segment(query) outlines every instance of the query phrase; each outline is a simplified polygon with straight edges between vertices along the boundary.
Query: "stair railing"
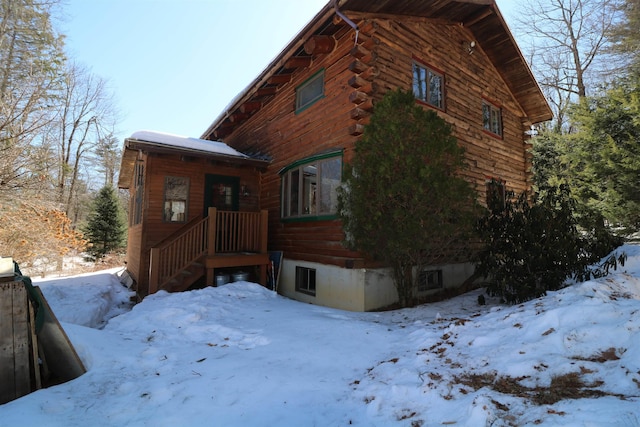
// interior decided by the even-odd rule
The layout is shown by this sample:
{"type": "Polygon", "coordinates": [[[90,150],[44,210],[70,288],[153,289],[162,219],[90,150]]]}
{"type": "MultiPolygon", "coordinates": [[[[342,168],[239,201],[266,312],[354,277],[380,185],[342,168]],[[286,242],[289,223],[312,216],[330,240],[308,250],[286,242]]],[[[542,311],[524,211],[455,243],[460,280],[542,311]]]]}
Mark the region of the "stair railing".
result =
{"type": "Polygon", "coordinates": [[[209,208],[208,216],[182,229],[184,231],[175,237],[163,240],[160,245],[151,249],[149,273],[149,294],[155,293],[168,282],[175,278],[190,265],[205,255],[212,256],[234,253],[238,254],[247,253],[267,253],[267,234],[268,212],[264,210],[256,212],[219,211],[215,208],[209,208]]]}
{"type": "Polygon", "coordinates": [[[208,232],[209,218],[202,218],[176,237],[170,240],[166,240],[160,245],[151,249],[150,259],[149,282],[149,294],[155,293],[165,284],[179,275],[183,270],[206,254],[208,250],[208,232]]]}

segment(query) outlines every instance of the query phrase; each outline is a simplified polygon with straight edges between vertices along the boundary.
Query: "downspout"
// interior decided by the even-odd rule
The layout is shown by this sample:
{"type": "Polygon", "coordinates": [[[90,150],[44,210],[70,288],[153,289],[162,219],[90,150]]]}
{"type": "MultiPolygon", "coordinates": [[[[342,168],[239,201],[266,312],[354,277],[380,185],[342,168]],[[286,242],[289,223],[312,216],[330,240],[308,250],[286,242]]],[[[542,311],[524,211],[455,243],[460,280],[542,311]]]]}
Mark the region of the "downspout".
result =
{"type": "Polygon", "coordinates": [[[339,10],[338,1],[340,0],[333,0],[333,4],[336,14],[341,18],[354,29],[356,33],[355,38],[355,43],[356,45],[358,41],[359,29],[358,25],[356,24],[345,15],[339,10]]]}

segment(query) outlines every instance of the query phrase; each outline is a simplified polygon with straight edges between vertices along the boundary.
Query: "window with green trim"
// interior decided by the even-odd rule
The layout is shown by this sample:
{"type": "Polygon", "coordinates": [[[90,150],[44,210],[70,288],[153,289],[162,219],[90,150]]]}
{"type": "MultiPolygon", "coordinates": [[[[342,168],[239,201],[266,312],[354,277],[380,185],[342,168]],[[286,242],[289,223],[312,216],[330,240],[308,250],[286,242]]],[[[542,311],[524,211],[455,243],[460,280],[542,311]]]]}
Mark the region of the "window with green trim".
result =
{"type": "Polygon", "coordinates": [[[324,69],[315,74],[299,86],[296,89],[296,103],[295,107],[296,113],[301,111],[307,108],[320,99],[324,97],[324,69]]]}
{"type": "Polygon", "coordinates": [[[295,163],[281,171],[282,181],[282,205],[281,215],[282,219],[297,218],[310,218],[336,215],[337,209],[337,189],[341,182],[342,170],[342,155],[333,155],[318,156],[295,163]]]}

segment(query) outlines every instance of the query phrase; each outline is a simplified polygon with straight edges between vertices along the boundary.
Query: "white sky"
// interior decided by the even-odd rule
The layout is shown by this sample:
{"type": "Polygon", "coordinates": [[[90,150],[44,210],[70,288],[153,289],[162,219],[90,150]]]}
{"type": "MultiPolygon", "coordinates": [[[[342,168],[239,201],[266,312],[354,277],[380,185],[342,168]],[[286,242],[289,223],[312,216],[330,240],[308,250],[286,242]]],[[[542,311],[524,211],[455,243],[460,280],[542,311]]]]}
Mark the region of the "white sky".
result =
{"type": "MultiPolygon", "coordinates": [[[[95,74],[109,81],[122,117],[116,134],[121,140],[139,130],[151,130],[193,137],[199,137],[232,99],[245,88],[329,0],[66,0],[65,15],[61,30],[67,37],[67,51],[70,58],[89,67],[95,74]]],[[[511,24],[513,10],[520,0],[497,0],[506,21],[511,24]]]]}

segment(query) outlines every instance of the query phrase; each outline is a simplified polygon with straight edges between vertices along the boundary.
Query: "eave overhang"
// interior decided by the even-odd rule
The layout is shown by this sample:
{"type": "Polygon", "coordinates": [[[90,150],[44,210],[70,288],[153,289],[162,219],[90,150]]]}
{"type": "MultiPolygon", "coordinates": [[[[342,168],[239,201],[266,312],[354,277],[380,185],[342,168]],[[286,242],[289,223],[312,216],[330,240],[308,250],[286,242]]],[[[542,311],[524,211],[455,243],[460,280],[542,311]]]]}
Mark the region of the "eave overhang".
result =
{"type": "MultiPolygon", "coordinates": [[[[524,112],[523,123],[535,124],[553,119],[552,111],[494,0],[470,0],[464,1],[442,0],[401,1],[395,0],[334,0],[340,11],[348,17],[352,16],[357,21],[367,18],[379,18],[399,16],[437,20],[444,25],[460,25],[468,28],[496,68],[524,112]]],[[[304,45],[312,36],[332,34],[347,23],[337,17],[333,1],[330,1],[292,40],[243,92],[237,95],[200,137],[209,140],[225,138],[264,104],[274,98],[279,86],[289,81],[283,77],[293,72],[296,67],[292,65],[313,58],[304,49],[304,45]]]]}
{"type": "Polygon", "coordinates": [[[129,188],[134,168],[135,161],[140,158],[140,153],[150,153],[165,154],[200,158],[212,161],[240,166],[256,167],[259,170],[265,170],[270,162],[265,160],[247,157],[236,156],[195,149],[184,147],[178,147],[168,144],[146,141],[133,138],[126,138],[124,146],[120,169],[120,174],[118,182],[118,188],[124,189],[129,188]]]}

